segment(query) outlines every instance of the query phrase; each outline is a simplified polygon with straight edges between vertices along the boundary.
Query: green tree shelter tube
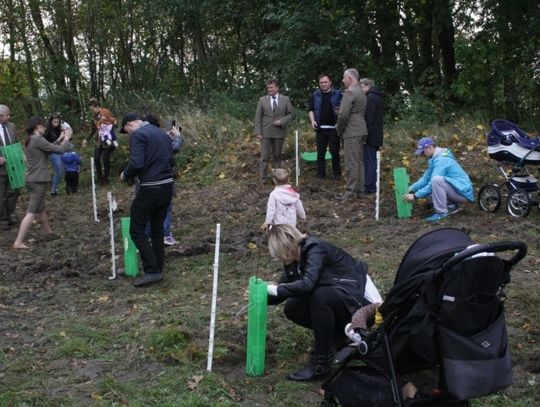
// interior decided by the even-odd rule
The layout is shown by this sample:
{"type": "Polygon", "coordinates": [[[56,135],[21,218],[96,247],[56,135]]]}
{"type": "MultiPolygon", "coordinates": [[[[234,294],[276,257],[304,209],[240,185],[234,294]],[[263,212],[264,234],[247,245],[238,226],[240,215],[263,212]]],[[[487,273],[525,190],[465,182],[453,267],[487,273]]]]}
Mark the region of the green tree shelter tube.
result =
{"type": "Polygon", "coordinates": [[[137,250],[135,245],[131,238],[129,233],[130,225],[130,217],[122,217],[121,220],[121,225],[123,246],[124,256],[124,273],[129,276],[138,276],[138,265],[137,250]]]}
{"type": "Polygon", "coordinates": [[[412,213],[412,202],[407,202],[402,199],[403,195],[407,194],[409,186],[409,177],[407,173],[405,168],[399,167],[400,168],[395,168],[393,172],[394,176],[394,185],[397,207],[397,212],[398,218],[406,218],[411,217],[412,213]]]}
{"type": "Polygon", "coordinates": [[[266,331],[267,329],[267,282],[252,276],[249,280],[248,326],[247,333],[247,350],[246,373],[250,376],[259,376],[264,374],[265,364],[266,331]]]}
{"type": "Polygon", "coordinates": [[[0,155],[5,158],[6,162],[5,166],[10,186],[13,190],[25,187],[25,172],[26,170],[24,153],[21,144],[17,142],[0,148],[0,155]]]}

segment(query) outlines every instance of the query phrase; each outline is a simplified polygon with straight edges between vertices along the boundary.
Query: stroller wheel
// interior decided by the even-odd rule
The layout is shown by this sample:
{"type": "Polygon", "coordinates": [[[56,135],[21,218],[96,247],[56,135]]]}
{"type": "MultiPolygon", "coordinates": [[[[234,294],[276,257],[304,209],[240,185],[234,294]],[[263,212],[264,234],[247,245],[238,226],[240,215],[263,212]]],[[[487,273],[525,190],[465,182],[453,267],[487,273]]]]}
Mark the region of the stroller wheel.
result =
{"type": "Polygon", "coordinates": [[[480,209],[486,212],[495,212],[499,209],[501,202],[501,192],[498,186],[493,184],[488,184],[483,186],[480,190],[478,194],[478,205],[480,209]]]}
{"type": "Polygon", "coordinates": [[[510,192],[508,196],[507,205],[507,210],[512,216],[517,217],[525,217],[529,214],[530,210],[530,198],[528,194],[525,190],[519,188],[510,192]]]}

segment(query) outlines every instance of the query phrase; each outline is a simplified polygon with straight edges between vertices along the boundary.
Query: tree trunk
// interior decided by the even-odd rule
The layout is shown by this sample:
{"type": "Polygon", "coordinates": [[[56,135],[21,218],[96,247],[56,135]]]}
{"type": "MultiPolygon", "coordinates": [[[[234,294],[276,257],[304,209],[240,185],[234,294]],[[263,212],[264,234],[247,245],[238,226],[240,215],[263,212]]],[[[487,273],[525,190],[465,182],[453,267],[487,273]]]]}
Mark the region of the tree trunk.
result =
{"type": "Polygon", "coordinates": [[[396,93],[399,89],[400,80],[397,67],[397,45],[400,36],[399,11],[397,0],[389,0],[385,1],[375,1],[376,24],[379,35],[382,52],[379,62],[380,68],[385,72],[386,84],[386,91],[390,93],[396,93]]]}
{"type": "Polygon", "coordinates": [[[68,94],[65,81],[64,72],[64,65],[63,56],[54,48],[50,39],[45,29],[40,10],[40,2],[37,0],[29,0],[28,4],[30,9],[30,13],[33,21],[38,31],[38,33],[47,54],[50,58],[52,63],[51,66],[53,80],[56,86],[56,90],[60,93],[65,95],[68,94]]]}
{"type": "Polygon", "coordinates": [[[443,78],[445,83],[449,85],[456,79],[457,75],[454,48],[454,26],[452,18],[452,6],[450,0],[433,0],[433,15],[434,27],[437,33],[441,54],[443,78]]]}

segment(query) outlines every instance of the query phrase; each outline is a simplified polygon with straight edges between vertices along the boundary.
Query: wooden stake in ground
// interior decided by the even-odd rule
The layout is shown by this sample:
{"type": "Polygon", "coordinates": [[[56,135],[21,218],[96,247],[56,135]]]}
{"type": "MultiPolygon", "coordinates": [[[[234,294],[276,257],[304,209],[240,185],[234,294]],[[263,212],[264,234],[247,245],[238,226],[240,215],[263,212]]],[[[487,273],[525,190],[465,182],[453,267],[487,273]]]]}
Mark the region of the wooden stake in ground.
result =
{"type": "Polygon", "coordinates": [[[99,222],[97,211],[96,189],[95,186],[95,164],[94,159],[95,158],[91,157],[91,174],[92,194],[94,217],[95,222],[99,222]]]}
{"type": "Polygon", "coordinates": [[[109,279],[111,280],[116,278],[116,266],[115,251],[114,228],[114,219],[113,214],[116,204],[117,203],[113,200],[111,190],[107,194],[107,198],[109,205],[109,218],[110,222],[109,229],[110,234],[111,254],[111,269],[112,273],[109,279]]]}
{"type": "Polygon", "coordinates": [[[295,163],[296,183],[296,187],[300,186],[299,185],[300,166],[299,165],[299,132],[297,129],[295,132],[295,163]]]}
{"type": "Polygon", "coordinates": [[[210,372],[212,371],[212,363],[213,355],[214,339],[215,321],[217,301],[218,274],[219,270],[219,257],[220,235],[220,225],[219,222],[216,226],[215,255],[213,267],[213,287],[212,296],[211,315],[208,352],[207,371],[210,372]]]}
{"type": "Polygon", "coordinates": [[[376,207],[375,218],[378,222],[379,218],[380,202],[380,167],[381,155],[380,151],[377,151],[376,154],[377,165],[376,166],[376,172],[377,176],[376,183],[376,207]]]}

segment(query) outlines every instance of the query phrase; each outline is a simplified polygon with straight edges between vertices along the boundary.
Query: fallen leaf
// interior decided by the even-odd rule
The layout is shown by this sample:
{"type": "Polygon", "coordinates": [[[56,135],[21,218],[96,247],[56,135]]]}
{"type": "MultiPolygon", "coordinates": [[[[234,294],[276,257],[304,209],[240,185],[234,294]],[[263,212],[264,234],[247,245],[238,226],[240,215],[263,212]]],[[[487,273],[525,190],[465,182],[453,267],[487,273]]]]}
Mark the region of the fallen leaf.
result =
{"type": "Polygon", "coordinates": [[[195,375],[191,377],[188,382],[187,385],[190,390],[195,390],[198,386],[199,383],[203,380],[204,376],[200,375],[195,375]]]}

